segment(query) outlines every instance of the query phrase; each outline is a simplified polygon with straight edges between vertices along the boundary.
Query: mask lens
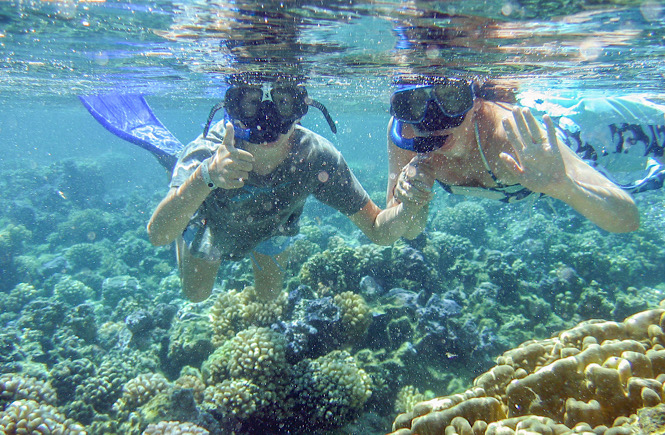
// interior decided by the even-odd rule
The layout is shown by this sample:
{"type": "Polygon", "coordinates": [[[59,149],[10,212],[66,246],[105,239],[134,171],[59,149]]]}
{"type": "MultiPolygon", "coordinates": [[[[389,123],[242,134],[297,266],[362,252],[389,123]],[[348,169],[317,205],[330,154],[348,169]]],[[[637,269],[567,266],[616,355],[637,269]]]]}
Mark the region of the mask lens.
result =
{"type": "Polygon", "coordinates": [[[282,87],[280,88],[276,88],[271,91],[271,97],[276,107],[279,114],[284,118],[291,118],[297,111],[296,107],[299,105],[297,89],[282,87]]]}
{"type": "Polygon", "coordinates": [[[250,119],[254,118],[257,114],[261,103],[263,94],[261,88],[246,88],[242,90],[238,104],[239,109],[240,111],[241,119],[250,119]]]}
{"type": "Polygon", "coordinates": [[[457,80],[454,81],[450,80],[443,84],[434,86],[433,91],[437,102],[442,111],[446,116],[455,117],[467,112],[473,106],[473,94],[470,86],[463,81],[457,80]]]}
{"type": "Polygon", "coordinates": [[[228,113],[232,118],[240,120],[244,122],[248,122],[252,120],[257,116],[263,95],[261,88],[244,86],[242,87],[235,87],[228,90],[226,94],[224,107],[228,113]]]}
{"type": "Polygon", "coordinates": [[[407,122],[420,122],[424,117],[428,102],[431,98],[431,90],[428,88],[417,88],[394,93],[391,99],[391,114],[401,120],[407,122]]]}

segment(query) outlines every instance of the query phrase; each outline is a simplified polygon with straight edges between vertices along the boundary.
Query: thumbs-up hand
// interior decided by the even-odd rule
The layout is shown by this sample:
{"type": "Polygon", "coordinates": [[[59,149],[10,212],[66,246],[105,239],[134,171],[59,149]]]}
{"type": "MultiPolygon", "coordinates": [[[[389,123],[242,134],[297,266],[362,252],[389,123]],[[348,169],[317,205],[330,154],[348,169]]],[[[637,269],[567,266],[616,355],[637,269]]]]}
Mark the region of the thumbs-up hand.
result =
{"type": "Polygon", "coordinates": [[[235,189],[243,187],[245,181],[249,178],[249,173],[253,168],[254,157],[251,153],[235,147],[234,128],[232,123],[228,122],[225,126],[225,135],[221,142],[213,136],[209,135],[207,139],[219,144],[219,145],[208,166],[209,173],[211,178],[217,187],[225,189],[235,189]]]}

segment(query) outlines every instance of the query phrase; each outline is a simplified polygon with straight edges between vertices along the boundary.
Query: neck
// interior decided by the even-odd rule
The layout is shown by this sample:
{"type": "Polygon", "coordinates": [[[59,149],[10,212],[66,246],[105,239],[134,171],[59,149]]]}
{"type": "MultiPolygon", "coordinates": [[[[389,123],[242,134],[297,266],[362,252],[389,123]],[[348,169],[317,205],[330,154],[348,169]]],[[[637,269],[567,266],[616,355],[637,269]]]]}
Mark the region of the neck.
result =
{"type": "Polygon", "coordinates": [[[254,156],[254,160],[253,171],[259,175],[266,175],[272,172],[278,165],[284,161],[291,149],[293,132],[286,135],[280,135],[280,138],[275,143],[267,145],[263,144],[255,144],[246,142],[244,148],[254,156]]]}

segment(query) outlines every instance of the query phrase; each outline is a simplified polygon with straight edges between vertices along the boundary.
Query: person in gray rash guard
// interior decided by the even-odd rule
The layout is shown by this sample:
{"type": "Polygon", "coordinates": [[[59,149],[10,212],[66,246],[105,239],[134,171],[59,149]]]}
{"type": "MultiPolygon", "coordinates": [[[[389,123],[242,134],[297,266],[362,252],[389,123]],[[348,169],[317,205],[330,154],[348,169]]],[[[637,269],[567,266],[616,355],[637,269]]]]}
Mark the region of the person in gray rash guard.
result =
{"type": "Polygon", "coordinates": [[[183,150],[174,169],[169,192],[157,207],[148,225],[150,241],[156,245],[163,245],[176,241],[183,291],[191,301],[202,301],[210,295],[222,260],[240,260],[249,256],[253,266],[256,293],[263,301],[277,297],[282,288],[289,243],[299,232],[299,220],[306,200],[310,195],[343,213],[376,244],[391,244],[401,236],[408,223],[426,203],[421,201],[407,201],[389,210],[381,210],[369,197],[349,168],[342,156],[328,140],[298,124],[310,105],[322,110],[334,132],[335,126],[322,105],[308,97],[303,85],[291,77],[266,78],[241,76],[232,78],[223,102],[213,108],[203,133],[183,150]],[[226,118],[209,128],[215,112],[223,107],[226,118]]]}

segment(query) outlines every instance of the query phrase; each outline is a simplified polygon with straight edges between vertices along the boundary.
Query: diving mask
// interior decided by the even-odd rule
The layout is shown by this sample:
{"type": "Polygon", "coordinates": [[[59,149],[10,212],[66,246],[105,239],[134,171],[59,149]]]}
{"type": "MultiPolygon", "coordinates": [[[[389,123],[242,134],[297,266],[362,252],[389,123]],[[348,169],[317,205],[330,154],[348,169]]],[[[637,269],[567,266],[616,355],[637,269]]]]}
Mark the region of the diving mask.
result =
{"type": "Polygon", "coordinates": [[[294,123],[306,114],[310,105],[322,111],[333,133],[336,133],[336,127],[327,109],[320,103],[308,97],[305,87],[301,85],[275,85],[266,83],[261,86],[255,85],[239,85],[230,87],[225,94],[224,101],[214,106],[209,115],[204,131],[204,137],[206,137],[216,112],[224,107],[226,113],[225,118],[231,121],[240,121],[243,125],[235,127],[235,138],[257,144],[276,141],[280,134],[286,134],[294,123]]]}

